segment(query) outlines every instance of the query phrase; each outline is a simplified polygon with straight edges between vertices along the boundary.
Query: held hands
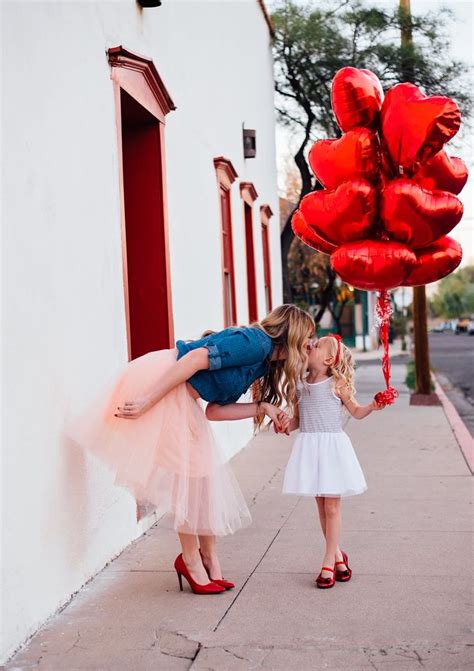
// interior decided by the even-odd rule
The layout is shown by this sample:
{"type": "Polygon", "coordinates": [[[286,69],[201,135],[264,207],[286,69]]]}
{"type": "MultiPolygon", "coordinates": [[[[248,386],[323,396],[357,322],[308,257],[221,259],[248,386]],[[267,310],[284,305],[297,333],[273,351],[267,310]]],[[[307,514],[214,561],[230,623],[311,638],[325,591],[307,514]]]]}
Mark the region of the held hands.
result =
{"type": "Polygon", "coordinates": [[[135,401],[129,401],[125,402],[122,406],[117,407],[117,412],[115,413],[115,417],[127,419],[137,419],[147,411],[152,405],[151,401],[148,397],[144,397],[135,401]]]}
{"type": "Polygon", "coordinates": [[[274,429],[276,433],[284,433],[289,435],[290,418],[287,413],[267,402],[263,402],[261,405],[262,409],[269,418],[270,418],[274,425],[274,429]]]}

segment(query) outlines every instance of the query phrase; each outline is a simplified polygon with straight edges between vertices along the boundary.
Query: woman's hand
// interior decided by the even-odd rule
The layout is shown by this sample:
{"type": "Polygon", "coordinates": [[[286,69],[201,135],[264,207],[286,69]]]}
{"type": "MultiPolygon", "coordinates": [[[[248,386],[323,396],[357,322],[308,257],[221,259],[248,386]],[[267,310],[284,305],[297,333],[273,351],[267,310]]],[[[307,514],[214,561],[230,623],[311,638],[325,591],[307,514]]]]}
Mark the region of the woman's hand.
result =
{"type": "Polygon", "coordinates": [[[285,412],[269,403],[265,402],[261,402],[261,407],[264,412],[271,420],[274,424],[275,429],[277,433],[284,433],[289,434],[289,430],[290,418],[285,412]]]}
{"type": "Polygon", "coordinates": [[[115,416],[120,418],[129,419],[137,419],[147,411],[153,404],[149,397],[143,397],[134,401],[126,401],[123,405],[118,407],[115,416]]]}

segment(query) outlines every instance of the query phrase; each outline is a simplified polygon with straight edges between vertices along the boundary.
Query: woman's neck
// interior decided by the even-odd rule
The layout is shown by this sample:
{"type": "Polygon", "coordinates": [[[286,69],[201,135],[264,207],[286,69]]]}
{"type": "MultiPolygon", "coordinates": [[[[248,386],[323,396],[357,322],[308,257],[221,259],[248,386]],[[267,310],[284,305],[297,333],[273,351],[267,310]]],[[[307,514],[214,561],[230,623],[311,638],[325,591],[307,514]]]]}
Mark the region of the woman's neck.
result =
{"type": "Polygon", "coordinates": [[[328,378],[328,369],[327,369],[323,371],[319,370],[309,369],[308,374],[306,381],[311,384],[313,383],[322,381],[328,378]]]}

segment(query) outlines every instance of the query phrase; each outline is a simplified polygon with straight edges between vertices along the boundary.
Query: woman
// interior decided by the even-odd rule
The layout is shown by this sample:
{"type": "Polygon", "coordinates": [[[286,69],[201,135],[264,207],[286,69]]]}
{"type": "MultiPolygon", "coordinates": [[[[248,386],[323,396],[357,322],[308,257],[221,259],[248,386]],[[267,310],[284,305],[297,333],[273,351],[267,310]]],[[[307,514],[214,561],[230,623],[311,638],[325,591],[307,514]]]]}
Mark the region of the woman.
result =
{"type": "Polygon", "coordinates": [[[314,321],[309,314],[292,305],[283,305],[273,310],[260,322],[248,327],[236,327],[209,334],[196,341],[178,341],[175,349],[152,352],[129,363],[110,393],[84,416],[73,432],[75,440],[98,455],[116,473],[116,483],[126,487],[138,500],[153,503],[160,513],[170,512],[183,550],[174,563],[182,589],[182,575],[196,594],[219,593],[234,586],[223,580],[216,550],[216,536],[232,533],[250,521],[250,514],[229,466],[223,462],[199,399],[208,401],[207,416],[214,419],[238,419],[256,417],[260,425],[266,415],[281,430],[279,406],[295,396],[296,387],[306,371],[307,349],[315,331],[314,321]],[[257,402],[239,404],[235,401],[252,386],[257,402]]]}

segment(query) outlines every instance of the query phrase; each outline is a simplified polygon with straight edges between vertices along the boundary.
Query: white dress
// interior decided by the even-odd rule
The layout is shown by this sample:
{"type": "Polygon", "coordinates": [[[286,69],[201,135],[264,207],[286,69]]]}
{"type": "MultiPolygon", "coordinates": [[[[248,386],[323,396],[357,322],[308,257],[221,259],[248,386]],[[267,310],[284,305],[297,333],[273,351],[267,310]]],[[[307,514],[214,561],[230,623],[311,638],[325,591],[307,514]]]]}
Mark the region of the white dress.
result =
{"type": "Polygon", "coordinates": [[[334,394],[332,377],[320,382],[300,386],[297,393],[300,422],[300,429],[296,439],[286,468],[282,493],[302,495],[335,497],[360,494],[367,489],[365,478],[349,437],[342,429],[342,401],[334,394]]]}

